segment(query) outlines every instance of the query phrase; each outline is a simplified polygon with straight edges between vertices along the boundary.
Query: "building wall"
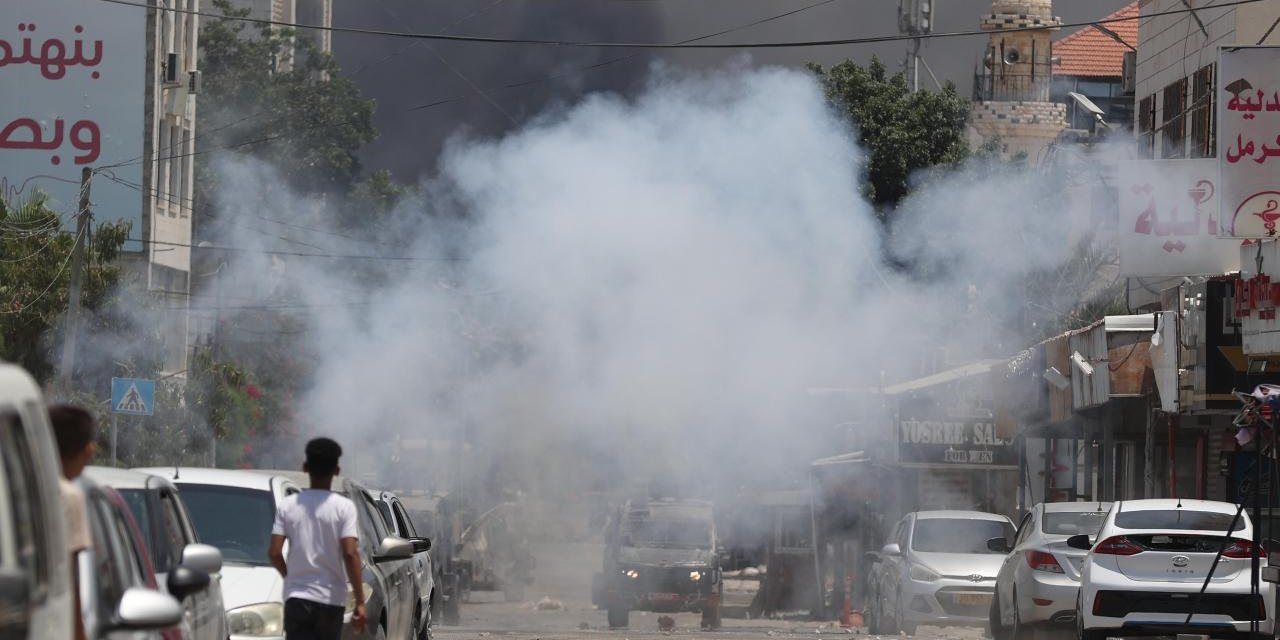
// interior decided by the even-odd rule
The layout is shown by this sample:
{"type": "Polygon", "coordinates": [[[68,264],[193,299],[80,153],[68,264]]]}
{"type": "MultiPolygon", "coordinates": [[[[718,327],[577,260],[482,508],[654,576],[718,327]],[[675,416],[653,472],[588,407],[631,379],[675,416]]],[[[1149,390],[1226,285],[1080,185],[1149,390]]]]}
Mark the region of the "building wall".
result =
{"type": "MultiPolygon", "coordinates": [[[[1255,44],[1280,14],[1280,0],[1263,0],[1255,4],[1221,8],[1225,0],[1205,0],[1193,3],[1205,28],[1204,33],[1189,12],[1159,17],[1152,15],[1186,8],[1181,0],[1147,0],[1140,4],[1139,40],[1136,73],[1135,109],[1133,125],[1141,153],[1146,157],[1167,158],[1212,156],[1213,141],[1202,136],[1213,134],[1212,115],[1201,121],[1208,123],[1207,133],[1197,135],[1196,126],[1191,112],[1198,108],[1204,109],[1206,114],[1212,114],[1212,89],[1204,98],[1197,100],[1195,91],[1197,71],[1206,70],[1203,79],[1210,83],[1216,64],[1218,47],[1233,44],[1255,44]],[[1166,99],[1181,94],[1181,104],[1166,99]],[[1180,127],[1182,144],[1178,146],[1176,138],[1180,127]],[[1186,80],[1185,91],[1175,85],[1186,80]],[[1144,125],[1144,112],[1148,119],[1144,125]]],[[[1267,39],[1266,44],[1280,44],[1280,29],[1267,39]]]]}
{"type": "MultiPolygon", "coordinates": [[[[185,371],[188,350],[188,311],[194,188],[194,154],[196,150],[196,94],[192,92],[192,73],[197,70],[199,15],[160,10],[156,13],[152,27],[147,144],[149,163],[144,170],[145,193],[142,237],[149,241],[144,250],[147,256],[144,276],[149,290],[161,297],[164,316],[160,320],[160,330],[165,338],[165,373],[185,371]]],[[[200,9],[199,0],[169,0],[174,9],[196,11],[200,9]]]]}
{"type": "MultiPolygon", "coordinates": [[[[282,22],[312,25],[332,26],[333,0],[232,0],[233,6],[249,9],[251,17],[282,22]]],[[[320,51],[332,52],[332,44],[331,31],[299,30],[299,37],[309,37],[320,51]]]]}

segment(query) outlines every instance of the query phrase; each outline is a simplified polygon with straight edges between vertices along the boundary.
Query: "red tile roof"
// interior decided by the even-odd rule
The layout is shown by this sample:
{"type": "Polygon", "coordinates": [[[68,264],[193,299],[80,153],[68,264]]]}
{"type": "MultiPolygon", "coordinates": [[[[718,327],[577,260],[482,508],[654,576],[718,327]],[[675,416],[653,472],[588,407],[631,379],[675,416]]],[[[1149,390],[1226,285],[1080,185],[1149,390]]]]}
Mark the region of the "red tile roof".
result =
{"type": "MultiPolygon", "coordinates": [[[[1088,26],[1063,37],[1053,44],[1053,55],[1061,61],[1053,66],[1053,75],[1087,77],[1111,77],[1118,78],[1122,76],[1123,54],[1129,49],[1094,27],[1088,26]]],[[[1126,42],[1135,47],[1138,42],[1138,25],[1139,3],[1135,1],[1105,19],[1129,17],[1134,19],[1118,22],[1102,23],[1105,27],[1116,33],[1126,42]]]]}

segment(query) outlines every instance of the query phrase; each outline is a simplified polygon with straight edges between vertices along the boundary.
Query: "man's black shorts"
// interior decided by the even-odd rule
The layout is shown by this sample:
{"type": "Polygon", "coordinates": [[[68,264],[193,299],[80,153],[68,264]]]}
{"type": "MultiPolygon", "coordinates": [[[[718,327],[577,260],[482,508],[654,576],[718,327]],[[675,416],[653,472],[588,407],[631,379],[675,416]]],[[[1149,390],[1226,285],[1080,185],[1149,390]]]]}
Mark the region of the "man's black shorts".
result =
{"type": "Polygon", "coordinates": [[[286,601],[284,609],[284,627],[286,640],[340,640],[343,627],[344,607],[323,604],[299,598],[291,598],[286,601]]]}

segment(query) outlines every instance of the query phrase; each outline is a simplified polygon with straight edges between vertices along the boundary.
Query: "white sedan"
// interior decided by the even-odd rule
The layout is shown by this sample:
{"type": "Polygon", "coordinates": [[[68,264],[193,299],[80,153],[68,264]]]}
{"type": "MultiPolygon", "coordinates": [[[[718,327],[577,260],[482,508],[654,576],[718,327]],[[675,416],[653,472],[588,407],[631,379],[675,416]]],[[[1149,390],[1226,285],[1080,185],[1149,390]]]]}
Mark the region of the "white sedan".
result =
{"type": "MultiPolygon", "coordinates": [[[[1116,635],[1171,635],[1175,633],[1248,634],[1255,623],[1259,637],[1272,637],[1274,608],[1271,584],[1260,582],[1260,593],[1252,593],[1253,526],[1245,512],[1236,521],[1237,505],[1215,501],[1156,499],[1117,502],[1107,516],[1084,563],[1077,609],[1077,629],[1080,640],[1099,640],[1116,635]],[[1206,592],[1200,593],[1220,549],[1221,553],[1206,592]]],[[[1089,548],[1089,537],[1081,535],[1068,540],[1073,548],[1089,548]]]]}
{"type": "Polygon", "coordinates": [[[991,550],[1007,553],[997,578],[996,593],[990,611],[990,628],[995,639],[1000,640],[1028,638],[1030,629],[1035,626],[1064,625],[1070,630],[1075,620],[1075,608],[1085,551],[1071,548],[1067,545],[1068,538],[1076,534],[1096,535],[1111,506],[1109,502],[1038,503],[1021,520],[1016,537],[1012,542],[999,537],[989,542],[991,550]]]}

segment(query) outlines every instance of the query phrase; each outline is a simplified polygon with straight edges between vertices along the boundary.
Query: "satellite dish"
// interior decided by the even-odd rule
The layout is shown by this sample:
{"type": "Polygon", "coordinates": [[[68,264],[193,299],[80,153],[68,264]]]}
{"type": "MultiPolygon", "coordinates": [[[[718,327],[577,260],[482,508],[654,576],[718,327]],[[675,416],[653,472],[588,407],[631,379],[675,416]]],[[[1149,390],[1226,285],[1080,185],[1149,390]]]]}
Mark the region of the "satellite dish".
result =
{"type": "Polygon", "coordinates": [[[1017,64],[1020,60],[1020,53],[1015,49],[1010,48],[1005,51],[1003,57],[1004,64],[1010,65],[1017,64]]]}

